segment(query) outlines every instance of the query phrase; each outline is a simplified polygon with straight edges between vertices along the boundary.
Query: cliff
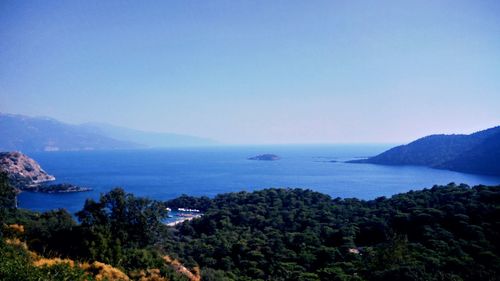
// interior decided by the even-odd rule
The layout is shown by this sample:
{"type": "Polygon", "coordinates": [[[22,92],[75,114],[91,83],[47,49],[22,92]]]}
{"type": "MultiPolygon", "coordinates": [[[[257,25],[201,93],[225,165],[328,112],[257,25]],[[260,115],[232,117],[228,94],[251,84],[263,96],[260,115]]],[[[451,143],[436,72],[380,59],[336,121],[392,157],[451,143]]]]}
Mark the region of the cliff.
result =
{"type": "Polygon", "coordinates": [[[55,177],[46,173],[36,161],[20,152],[0,152],[0,172],[6,173],[11,184],[17,188],[22,189],[33,189],[41,183],[55,180],[55,177]]]}

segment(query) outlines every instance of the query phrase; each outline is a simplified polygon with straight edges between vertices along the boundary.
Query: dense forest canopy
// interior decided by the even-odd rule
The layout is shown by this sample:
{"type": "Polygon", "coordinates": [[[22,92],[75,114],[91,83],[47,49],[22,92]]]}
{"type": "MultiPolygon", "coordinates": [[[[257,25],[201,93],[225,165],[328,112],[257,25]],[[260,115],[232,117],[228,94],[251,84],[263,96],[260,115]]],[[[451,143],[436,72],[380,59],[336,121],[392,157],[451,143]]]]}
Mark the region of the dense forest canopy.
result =
{"type": "MultiPolygon", "coordinates": [[[[92,280],[96,278],[97,266],[103,263],[133,280],[200,280],[237,280],[500,280],[500,186],[469,186],[451,184],[367,201],[335,198],[311,190],[295,189],[267,189],[259,191],[222,194],[214,198],[182,196],[173,200],[162,202],[136,197],[118,188],[100,196],[99,201],[88,200],[82,210],[77,213],[78,223],[65,209],[39,213],[15,208],[13,192],[3,179],[0,183],[2,232],[0,244],[0,280],[92,280]],[[189,207],[203,210],[204,216],[169,228],[162,222],[166,215],[166,207],[189,207]],[[72,266],[70,262],[36,266],[43,257],[67,259],[86,266],[72,266]],[[20,244],[12,241],[25,241],[25,247],[20,244]]],[[[123,280],[119,274],[109,280],[123,280]]]]}
{"type": "Polygon", "coordinates": [[[188,262],[199,264],[202,268],[223,271],[230,279],[247,280],[454,280],[497,280],[500,276],[499,244],[500,216],[500,187],[468,186],[450,184],[420,191],[413,191],[388,198],[382,197],[368,201],[334,198],[310,190],[292,189],[270,189],[248,193],[233,193],[217,196],[202,218],[180,226],[175,236],[178,240],[172,249],[188,262]]]}

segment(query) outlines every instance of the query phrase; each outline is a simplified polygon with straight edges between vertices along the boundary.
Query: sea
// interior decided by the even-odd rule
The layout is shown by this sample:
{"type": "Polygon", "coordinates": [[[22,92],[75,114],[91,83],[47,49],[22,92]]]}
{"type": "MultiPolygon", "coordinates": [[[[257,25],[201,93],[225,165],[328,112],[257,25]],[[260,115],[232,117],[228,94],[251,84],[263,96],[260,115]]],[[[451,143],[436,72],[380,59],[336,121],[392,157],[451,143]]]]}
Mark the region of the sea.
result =
{"type": "Polygon", "coordinates": [[[452,182],[457,183],[493,185],[500,185],[500,177],[495,177],[434,169],[418,166],[391,166],[367,164],[351,164],[344,161],[372,156],[387,150],[393,145],[344,145],[286,145],[264,146],[240,146],[188,148],[101,151],[41,152],[27,154],[38,162],[46,172],[57,177],[55,183],[69,183],[93,189],[88,192],[52,194],[22,192],[18,197],[19,207],[37,211],[64,208],[73,213],[81,210],[87,198],[98,199],[100,195],[118,186],[133,194],[157,200],[168,200],[184,194],[195,196],[207,196],[212,197],[222,193],[258,190],[268,188],[298,188],[309,189],[327,194],[333,197],[350,198],[354,197],[366,200],[431,187],[436,184],[442,185],[452,182]],[[248,160],[247,158],[266,153],[279,155],[280,159],[275,161],[248,160]]]}

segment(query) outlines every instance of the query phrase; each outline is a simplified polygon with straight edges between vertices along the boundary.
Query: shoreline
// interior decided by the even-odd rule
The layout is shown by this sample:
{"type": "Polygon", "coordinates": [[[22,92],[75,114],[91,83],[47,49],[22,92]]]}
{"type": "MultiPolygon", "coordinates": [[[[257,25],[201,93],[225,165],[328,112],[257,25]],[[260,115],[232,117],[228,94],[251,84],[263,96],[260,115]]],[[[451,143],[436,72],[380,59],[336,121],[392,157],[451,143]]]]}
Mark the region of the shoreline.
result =
{"type": "Polygon", "coordinates": [[[186,221],[189,221],[194,219],[197,218],[201,217],[203,215],[193,215],[195,216],[185,217],[181,217],[172,222],[166,223],[164,224],[167,226],[173,227],[186,221]]]}

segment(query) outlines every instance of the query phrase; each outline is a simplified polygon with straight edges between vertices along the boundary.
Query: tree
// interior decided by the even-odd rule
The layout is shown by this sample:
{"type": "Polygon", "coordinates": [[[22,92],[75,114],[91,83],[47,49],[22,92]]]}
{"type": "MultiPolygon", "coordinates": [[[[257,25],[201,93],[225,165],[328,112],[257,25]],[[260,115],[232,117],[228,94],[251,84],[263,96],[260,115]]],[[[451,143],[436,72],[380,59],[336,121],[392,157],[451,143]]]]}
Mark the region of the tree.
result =
{"type": "Polygon", "coordinates": [[[106,194],[102,195],[97,202],[91,199],[86,201],[83,209],[76,214],[81,223],[81,227],[85,241],[84,244],[88,249],[88,254],[90,258],[103,260],[115,264],[120,264],[122,259],[122,250],[130,248],[141,248],[153,245],[161,239],[164,228],[162,221],[168,214],[163,204],[157,201],[144,198],[139,198],[127,193],[122,188],[115,188],[106,194]]]}
{"type": "Polygon", "coordinates": [[[0,176],[0,235],[1,233],[1,229],[9,213],[16,209],[16,195],[17,197],[16,190],[10,184],[7,174],[1,171],[0,176]]]}

